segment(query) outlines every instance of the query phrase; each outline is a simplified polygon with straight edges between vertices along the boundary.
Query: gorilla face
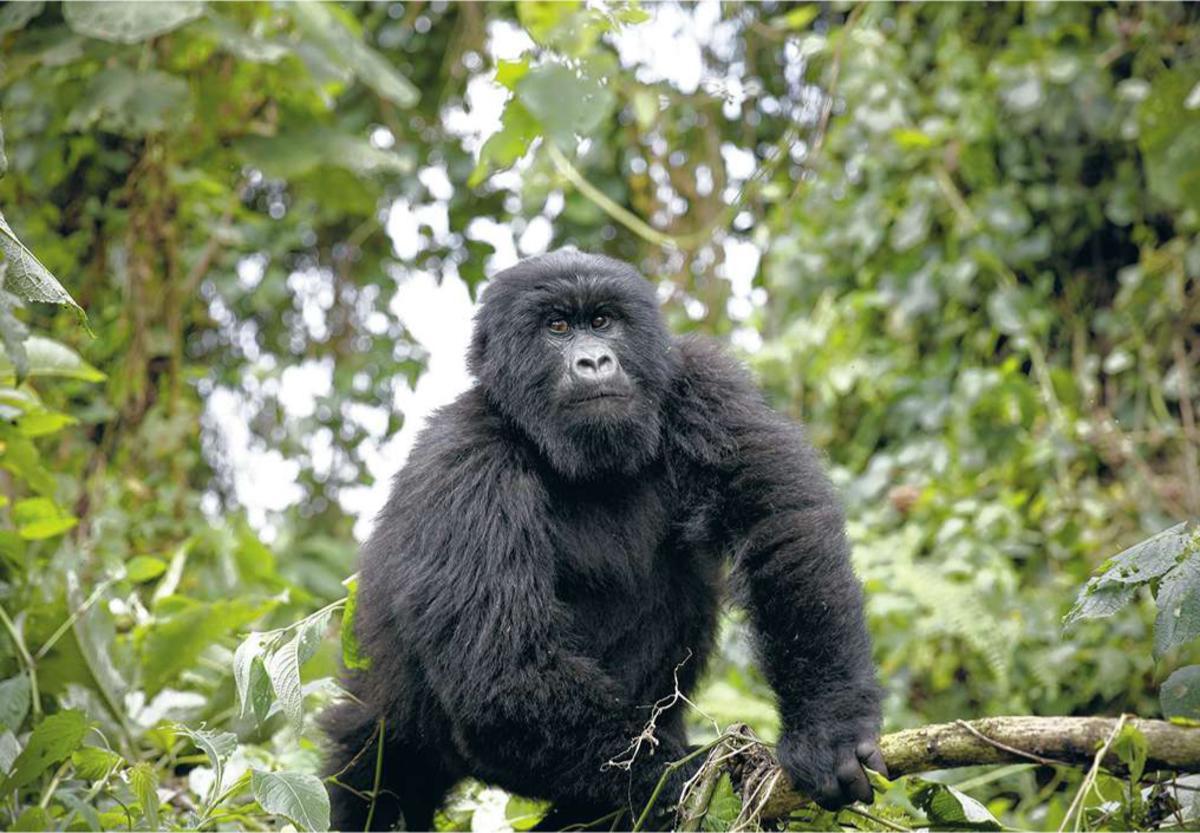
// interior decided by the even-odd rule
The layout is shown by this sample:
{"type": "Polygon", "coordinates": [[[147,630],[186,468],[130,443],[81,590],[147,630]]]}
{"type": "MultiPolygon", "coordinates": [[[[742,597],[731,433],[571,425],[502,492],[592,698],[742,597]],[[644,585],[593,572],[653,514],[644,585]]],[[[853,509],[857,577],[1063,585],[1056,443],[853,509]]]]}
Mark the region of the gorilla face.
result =
{"type": "Polygon", "coordinates": [[[491,402],[532,439],[549,463],[563,475],[573,480],[636,471],[657,455],[661,424],[660,405],[673,371],[669,338],[650,285],[627,265],[607,258],[561,250],[523,263],[497,275],[487,289],[476,321],[469,363],[491,402]]]}

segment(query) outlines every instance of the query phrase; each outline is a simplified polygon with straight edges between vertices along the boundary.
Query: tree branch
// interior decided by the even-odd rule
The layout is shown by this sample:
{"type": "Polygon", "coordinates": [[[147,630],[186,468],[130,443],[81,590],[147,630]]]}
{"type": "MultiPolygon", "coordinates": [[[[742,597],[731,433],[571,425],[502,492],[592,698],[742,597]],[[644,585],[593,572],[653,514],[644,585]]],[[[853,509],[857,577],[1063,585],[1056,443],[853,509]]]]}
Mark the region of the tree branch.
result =
{"type": "MultiPolygon", "coordinates": [[[[880,739],[880,748],[891,777],[958,767],[1036,761],[1050,761],[1083,767],[1098,763],[1117,774],[1125,770],[1111,745],[1100,759],[1096,753],[1115,732],[1118,718],[1009,716],[934,725],[889,734],[880,739]]],[[[768,749],[763,744],[746,745],[747,727],[734,727],[727,745],[740,747],[740,753],[729,765],[737,790],[747,804],[752,799],[760,819],[780,819],[808,802],[807,798],[793,791],[768,749]]],[[[1200,727],[1186,727],[1159,720],[1125,719],[1145,736],[1148,747],[1146,771],[1200,772],[1200,727]]],[[[688,806],[690,816],[700,808],[688,806]]]]}

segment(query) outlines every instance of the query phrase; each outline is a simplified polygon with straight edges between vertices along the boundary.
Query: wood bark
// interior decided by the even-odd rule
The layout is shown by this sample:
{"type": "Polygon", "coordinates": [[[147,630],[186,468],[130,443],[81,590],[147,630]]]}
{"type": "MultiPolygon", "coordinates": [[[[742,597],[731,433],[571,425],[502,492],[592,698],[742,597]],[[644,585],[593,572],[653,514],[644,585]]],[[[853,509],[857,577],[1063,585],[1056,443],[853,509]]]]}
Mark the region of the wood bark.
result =
{"type": "MultiPolygon", "coordinates": [[[[883,736],[879,745],[891,777],[959,767],[1023,762],[1088,767],[1117,725],[1117,718],[1008,716],[926,726],[883,736]]],[[[807,798],[793,790],[766,746],[746,741],[753,734],[744,726],[731,729],[733,736],[716,747],[710,760],[725,760],[724,765],[706,770],[680,811],[681,829],[696,829],[720,772],[729,771],[747,809],[765,820],[780,818],[809,802],[807,798]]],[[[1200,727],[1187,727],[1163,721],[1131,718],[1126,723],[1137,728],[1146,738],[1148,749],[1146,771],[1200,772],[1200,727]]],[[[1113,773],[1125,770],[1115,752],[1109,751],[1102,764],[1113,773]]]]}

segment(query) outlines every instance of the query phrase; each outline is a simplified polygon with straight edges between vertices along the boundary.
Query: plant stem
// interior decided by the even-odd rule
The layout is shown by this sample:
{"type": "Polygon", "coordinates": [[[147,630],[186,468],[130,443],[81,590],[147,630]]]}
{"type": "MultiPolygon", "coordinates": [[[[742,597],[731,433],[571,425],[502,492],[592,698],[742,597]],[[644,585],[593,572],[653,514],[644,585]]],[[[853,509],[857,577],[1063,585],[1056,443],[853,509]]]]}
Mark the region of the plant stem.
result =
{"type": "Polygon", "coordinates": [[[14,644],[21,661],[26,666],[30,680],[31,708],[36,718],[41,716],[40,694],[37,679],[35,662],[28,649],[22,636],[1,604],[0,606],[0,621],[4,626],[14,644]]]}

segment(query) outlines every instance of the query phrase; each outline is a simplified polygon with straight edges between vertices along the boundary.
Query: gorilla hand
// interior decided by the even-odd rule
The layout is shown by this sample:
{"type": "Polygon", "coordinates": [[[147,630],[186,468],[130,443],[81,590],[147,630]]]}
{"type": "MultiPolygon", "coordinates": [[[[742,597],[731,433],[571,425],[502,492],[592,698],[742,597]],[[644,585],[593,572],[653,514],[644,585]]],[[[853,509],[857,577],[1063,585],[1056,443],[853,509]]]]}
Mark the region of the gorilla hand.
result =
{"type": "Polygon", "coordinates": [[[810,797],[825,810],[837,810],[856,801],[871,804],[873,793],[864,766],[887,776],[887,769],[877,745],[877,732],[869,726],[851,725],[817,728],[813,731],[786,730],[777,746],[777,757],[796,791],[810,797]]]}

